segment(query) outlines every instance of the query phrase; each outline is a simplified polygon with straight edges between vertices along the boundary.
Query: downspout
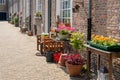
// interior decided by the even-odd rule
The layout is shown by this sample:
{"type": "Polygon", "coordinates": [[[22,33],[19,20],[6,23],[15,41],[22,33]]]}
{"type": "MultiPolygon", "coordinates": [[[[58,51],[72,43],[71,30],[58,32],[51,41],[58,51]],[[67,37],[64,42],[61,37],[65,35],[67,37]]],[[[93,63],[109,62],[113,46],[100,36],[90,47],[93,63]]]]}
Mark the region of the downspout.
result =
{"type": "Polygon", "coordinates": [[[31,31],[31,14],[32,10],[31,12],[32,7],[31,9],[32,4],[32,0],[30,0],[30,1],[29,5],[30,3],[29,8],[29,14],[30,12],[29,17],[29,31],[31,31]]]}
{"type": "Polygon", "coordinates": [[[88,7],[88,20],[87,18],[88,22],[87,35],[87,40],[90,41],[91,39],[91,33],[92,21],[92,16],[91,18],[92,10],[92,0],[89,0],[88,7]]]}

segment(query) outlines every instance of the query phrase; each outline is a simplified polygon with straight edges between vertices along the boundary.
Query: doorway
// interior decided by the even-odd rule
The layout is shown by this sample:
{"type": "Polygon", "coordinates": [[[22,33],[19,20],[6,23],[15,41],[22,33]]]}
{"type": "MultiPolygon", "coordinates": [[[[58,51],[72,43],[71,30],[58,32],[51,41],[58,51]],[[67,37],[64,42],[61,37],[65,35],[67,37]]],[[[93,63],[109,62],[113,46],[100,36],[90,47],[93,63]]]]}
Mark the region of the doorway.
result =
{"type": "Polygon", "coordinates": [[[0,12],[0,21],[6,21],[7,19],[7,13],[5,12],[0,12]]]}

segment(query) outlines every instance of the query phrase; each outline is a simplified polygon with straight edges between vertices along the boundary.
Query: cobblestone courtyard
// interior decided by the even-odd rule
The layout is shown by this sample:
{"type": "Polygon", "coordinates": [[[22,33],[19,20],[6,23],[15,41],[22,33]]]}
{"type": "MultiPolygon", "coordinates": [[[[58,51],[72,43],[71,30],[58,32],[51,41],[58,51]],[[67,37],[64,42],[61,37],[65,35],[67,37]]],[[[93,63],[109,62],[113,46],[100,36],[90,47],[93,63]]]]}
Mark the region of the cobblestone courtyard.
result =
{"type": "MultiPolygon", "coordinates": [[[[54,64],[52,64],[46,63],[45,58],[45,57],[36,56],[35,54],[37,53],[36,46],[36,36],[30,37],[25,34],[20,33],[19,28],[17,27],[15,27],[7,22],[0,22],[0,80],[71,80],[68,74],[65,73],[58,65],[54,64]]],[[[74,79],[77,80],[79,79],[74,79]]]]}
{"type": "Polygon", "coordinates": [[[82,79],[79,77],[68,77],[70,76],[66,73],[65,69],[56,64],[52,63],[54,64],[47,63],[45,57],[37,56],[35,54],[39,52],[36,50],[36,37],[34,36],[31,37],[25,34],[23,34],[21,33],[19,28],[18,27],[14,27],[14,25],[12,25],[7,22],[0,22],[0,56],[0,80],[88,80],[83,78],[82,79]]]}

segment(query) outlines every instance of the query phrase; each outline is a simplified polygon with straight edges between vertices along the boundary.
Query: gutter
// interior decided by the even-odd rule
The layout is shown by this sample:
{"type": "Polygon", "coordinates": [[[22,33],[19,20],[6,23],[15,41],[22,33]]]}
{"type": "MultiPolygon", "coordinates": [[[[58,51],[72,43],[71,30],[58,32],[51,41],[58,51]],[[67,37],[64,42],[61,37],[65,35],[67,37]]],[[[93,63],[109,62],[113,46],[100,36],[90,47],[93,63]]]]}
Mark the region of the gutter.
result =
{"type": "Polygon", "coordinates": [[[89,0],[88,7],[88,16],[87,21],[88,21],[87,34],[87,41],[90,41],[91,39],[91,34],[92,22],[92,16],[91,18],[92,10],[92,0],[89,0]]]}

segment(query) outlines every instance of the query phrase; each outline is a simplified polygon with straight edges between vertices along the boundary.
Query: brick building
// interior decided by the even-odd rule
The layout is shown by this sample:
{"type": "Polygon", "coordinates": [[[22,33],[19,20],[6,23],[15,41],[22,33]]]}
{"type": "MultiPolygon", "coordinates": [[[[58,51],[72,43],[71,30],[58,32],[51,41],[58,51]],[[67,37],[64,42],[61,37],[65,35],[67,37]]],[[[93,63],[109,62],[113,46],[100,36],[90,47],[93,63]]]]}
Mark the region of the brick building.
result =
{"type": "MultiPolygon", "coordinates": [[[[92,0],[92,33],[102,35],[108,36],[116,38],[120,40],[120,0],[99,0],[95,1],[97,0],[92,0]]],[[[52,26],[55,26],[56,24],[56,20],[57,16],[60,16],[60,20],[66,24],[65,19],[69,19],[70,24],[81,32],[87,33],[87,24],[88,8],[88,0],[51,0],[53,1],[52,4],[52,22],[51,20],[52,26]]]]}
{"type": "MultiPolygon", "coordinates": [[[[82,32],[87,33],[87,25],[88,7],[88,1],[90,0],[20,0],[18,10],[17,7],[15,9],[15,4],[13,4],[11,10],[9,6],[9,13],[12,13],[19,12],[20,15],[22,20],[22,27],[24,23],[25,25],[25,18],[29,17],[29,21],[31,24],[29,30],[31,30],[35,35],[36,28],[36,24],[35,15],[37,12],[41,12],[42,16],[42,21],[39,22],[42,23],[42,28],[44,32],[49,32],[51,26],[52,27],[56,27],[57,25],[58,20],[64,23],[70,23],[71,26],[76,28],[78,31],[82,32]],[[30,5],[31,3],[31,7],[30,5]]],[[[118,0],[98,0],[92,0],[92,33],[97,34],[113,37],[120,39],[120,5],[120,1],[118,0]]],[[[10,0],[13,1],[13,2],[18,0],[10,0]]],[[[36,29],[39,30],[39,28],[36,29]]],[[[41,26],[40,24],[39,26],[41,26]]]]}
{"type": "Polygon", "coordinates": [[[8,7],[8,5],[7,7],[8,3],[7,0],[0,0],[0,20],[7,20],[8,7]]]}

